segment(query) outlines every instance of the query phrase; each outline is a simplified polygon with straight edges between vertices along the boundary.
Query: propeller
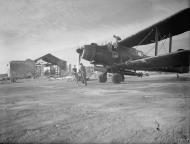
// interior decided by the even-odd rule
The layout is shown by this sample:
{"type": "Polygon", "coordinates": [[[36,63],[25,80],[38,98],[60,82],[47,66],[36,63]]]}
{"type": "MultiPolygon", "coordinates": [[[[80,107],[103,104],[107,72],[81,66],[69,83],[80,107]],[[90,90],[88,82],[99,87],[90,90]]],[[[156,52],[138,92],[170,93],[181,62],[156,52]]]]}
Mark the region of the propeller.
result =
{"type": "Polygon", "coordinates": [[[76,50],[79,55],[78,60],[78,67],[80,64],[83,51],[83,48],[79,48],[76,50]]]}
{"type": "Polygon", "coordinates": [[[79,53],[79,58],[78,61],[80,65],[82,53],[79,53]]]}

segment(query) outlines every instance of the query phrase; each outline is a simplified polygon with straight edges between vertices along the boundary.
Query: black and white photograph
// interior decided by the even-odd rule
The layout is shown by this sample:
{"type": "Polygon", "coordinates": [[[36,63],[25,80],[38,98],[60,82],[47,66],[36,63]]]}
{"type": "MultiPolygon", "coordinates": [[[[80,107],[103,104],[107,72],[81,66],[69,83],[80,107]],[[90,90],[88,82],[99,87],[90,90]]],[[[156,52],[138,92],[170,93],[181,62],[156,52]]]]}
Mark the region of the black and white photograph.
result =
{"type": "Polygon", "coordinates": [[[190,0],[185,0],[0,0],[0,143],[5,144],[190,144],[190,21],[190,0]]]}

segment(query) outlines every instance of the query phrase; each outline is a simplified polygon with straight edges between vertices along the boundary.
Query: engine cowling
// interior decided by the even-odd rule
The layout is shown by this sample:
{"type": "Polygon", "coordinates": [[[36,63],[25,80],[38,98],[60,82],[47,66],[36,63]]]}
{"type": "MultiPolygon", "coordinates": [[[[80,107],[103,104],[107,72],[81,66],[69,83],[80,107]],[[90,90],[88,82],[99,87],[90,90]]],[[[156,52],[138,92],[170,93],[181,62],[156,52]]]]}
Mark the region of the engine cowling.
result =
{"type": "Polygon", "coordinates": [[[93,64],[108,65],[112,65],[112,64],[115,60],[116,59],[112,57],[112,52],[109,51],[107,45],[103,45],[99,46],[99,45],[92,43],[94,44],[89,45],[85,45],[81,48],[77,49],[77,51],[81,57],[82,58],[86,60],[91,62],[93,64]]]}
{"type": "Polygon", "coordinates": [[[88,61],[93,61],[95,57],[96,53],[96,46],[94,45],[84,45],[82,56],[82,58],[88,61]]]}

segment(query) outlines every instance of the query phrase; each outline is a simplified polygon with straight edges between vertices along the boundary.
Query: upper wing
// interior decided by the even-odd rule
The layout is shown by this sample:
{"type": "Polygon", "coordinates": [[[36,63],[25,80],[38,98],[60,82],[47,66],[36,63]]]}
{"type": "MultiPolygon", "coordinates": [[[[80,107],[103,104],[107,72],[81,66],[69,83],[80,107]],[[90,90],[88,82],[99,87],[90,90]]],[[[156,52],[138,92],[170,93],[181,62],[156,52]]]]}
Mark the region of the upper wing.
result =
{"type": "Polygon", "coordinates": [[[172,72],[183,73],[185,73],[189,72],[190,60],[190,50],[180,50],[182,51],[178,51],[171,53],[163,55],[151,57],[141,59],[130,61],[128,61],[122,64],[116,66],[118,67],[131,70],[140,70],[155,71],[172,72]]]}
{"type": "Polygon", "coordinates": [[[139,45],[144,45],[152,43],[155,41],[155,34],[157,28],[159,35],[159,39],[157,40],[161,40],[169,37],[169,35],[172,36],[174,36],[190,30],[190,24],[188,20],[190,16],[190,8],[188,8],[181,11],[179,12],[149,27],[119,42],[119,46],[120,45],[128,47],[131,47],[139,45]]]}

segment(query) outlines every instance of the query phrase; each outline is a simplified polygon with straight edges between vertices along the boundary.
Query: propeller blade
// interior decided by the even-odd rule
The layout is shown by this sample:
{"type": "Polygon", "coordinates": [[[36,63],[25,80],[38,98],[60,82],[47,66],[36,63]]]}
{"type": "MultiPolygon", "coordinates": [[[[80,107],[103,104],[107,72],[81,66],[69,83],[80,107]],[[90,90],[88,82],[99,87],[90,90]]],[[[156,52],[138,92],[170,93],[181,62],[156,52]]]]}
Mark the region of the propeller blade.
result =
{"type": "Polygon", "coordinates": [[[80,65],[81,59],[82,54],[80,52],[79,56],[79,60],[78,61],[80,65]]]}
{"type": "Polygon", "coordinates": [[[76,50],[79,55],[78,60],[78,67],[80,64],[83,51],[83,49],[81,48],[79,48],[76,50]]]}

